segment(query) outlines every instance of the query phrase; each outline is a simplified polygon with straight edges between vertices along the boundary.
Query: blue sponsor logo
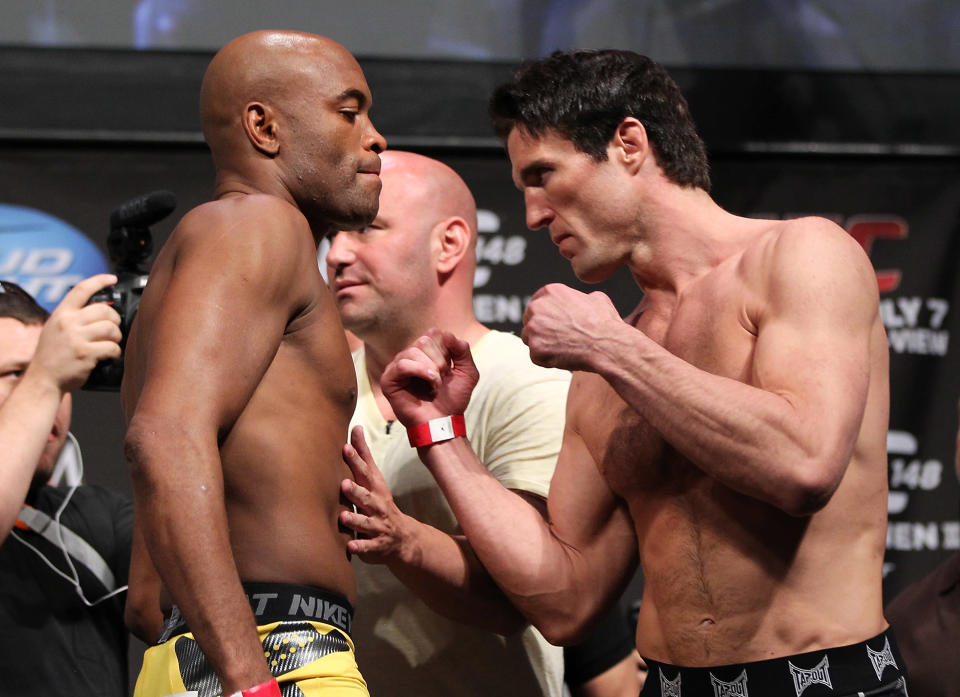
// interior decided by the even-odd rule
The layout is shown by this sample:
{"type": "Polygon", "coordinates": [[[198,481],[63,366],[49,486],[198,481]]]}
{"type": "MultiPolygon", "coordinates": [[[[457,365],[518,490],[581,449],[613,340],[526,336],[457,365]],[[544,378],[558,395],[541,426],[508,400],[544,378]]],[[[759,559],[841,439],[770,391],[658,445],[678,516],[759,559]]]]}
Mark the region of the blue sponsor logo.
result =
{"type": "Polygon", "coordinates": [[[17,283],[33,296],[41,306],[52,311],[71,287],[87,276],[110,271],[107,261],[96,245],[78,229],[61,220],[41,211],[19,206],[0,204],[0,279],[17,283]]]}

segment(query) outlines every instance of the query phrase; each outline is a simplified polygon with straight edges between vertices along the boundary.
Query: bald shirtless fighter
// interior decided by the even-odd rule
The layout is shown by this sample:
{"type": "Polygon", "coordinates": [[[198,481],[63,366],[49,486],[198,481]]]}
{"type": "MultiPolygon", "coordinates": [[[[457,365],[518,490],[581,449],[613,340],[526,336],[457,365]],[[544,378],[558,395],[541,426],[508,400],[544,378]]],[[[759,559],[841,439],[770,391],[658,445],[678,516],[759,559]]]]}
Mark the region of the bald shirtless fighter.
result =
{"type": "Polygon", "coordinates": [[[365,683],[356,668],[349,631],[355,583],[345,548],[348,535],[338,530],[339,483],[349,472],[340,455],[357,394],[354,372],[337,311],[316,265],[317,244],[329,231],[366,225],[376,216],[380,186],[378,153],[387,145],[369,119],[371,96],[359,64],[342,46],[324,37],[292,32],[256,32],[231,41],[212,59],[203,81],[200,103],[202,125],[217,168],[214,200],[189,212],[180,222],[155,262],[127,348],[123,401],[129,424],[125,447],[131,463],[142,538],[173,604],[158,645],[148,650],[135,695],[142,697],[174,693],[280,695],[278,684],[297,683],[283,694],[366,695],[365,683]]]}
{"type": "Polygon", "coordinates": [[[645,57],[620,50],[555,54],[525,67],[490,100],[495,130],[506,142],[516,184],[524,193],[529,228],[545,228],[579,278],[595,283],[626,265],[643,291],[643,301],[625,323],[606,296],[552,284],[536,293],[526,312],[523,336],[536,363],[573,370],[564,439],[548,500],[549,524],[509,498],[474,457],[464,437],[444,438],[440,424],[463,411],[476,375],[466,342],[436,331],[400,355],[384,372],[382,386],[398,419],[409,429],[429,422],[432,443],[421,446],[419,454],[442,488],[478,556],[509,597],[552,642],[569,643],[617,595],[640,559],[645,578],[636,645],[652,669],[642,694],[670,696],[905,695],[901,662],[881,610],[881,569],[885,536],[888,353],[874,272],[862,250],[843,230],[821,218],[781,221],[738,218],[711,200],[706,155],[679,90],[663,69],[645,57]]]}

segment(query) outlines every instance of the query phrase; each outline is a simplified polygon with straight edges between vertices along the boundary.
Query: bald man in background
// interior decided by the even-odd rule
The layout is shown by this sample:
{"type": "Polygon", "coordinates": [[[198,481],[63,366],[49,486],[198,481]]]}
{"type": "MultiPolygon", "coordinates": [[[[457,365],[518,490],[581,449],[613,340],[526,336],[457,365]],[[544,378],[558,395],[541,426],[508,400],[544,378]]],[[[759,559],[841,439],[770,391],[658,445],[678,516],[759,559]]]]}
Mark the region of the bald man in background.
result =
{"type": "Polygon", "coordinates": [[[179,223],[154,264],[128,344],[122,397],[129,424],[125,445],[132,468],[141,544],[134,547],[134,566],[142,570],[153,561],[165,588],[166,621],[158,645],[147,651],[135,695],[149,697],[185,692],[279,697],[280,686],[295,682],[283,694],[367,695],[366,686],[355,665],[350,629],[356,582],[345,547],[348,534],[338,528],[341,480],[350,473],[340,456],[356,397],[356,381],[336,307],[315,263],[319,240],[336,229],[364,226],[375,218],[380,188],[378,153],[387,145],[370,120],[371,94],[357,61],[340,45],[323,37],[295,32],[264,31],[245,35],[228,43],[210,62],[201,89],[201,120],[217,171],[214,200],[190,211],[179,223]]]}
{"type": "MultiPolygon", "coordinates": [[[[563,655],[523,619],[480,567],[452,512],[381,392],[378,378],[391,358],[432,327],[446,328],[468,339],[481,368],[479,392],[466,413],[464,427],[478,456],[503,486],[542,512],[560,444],[569,372],[534,367],[524,344],[513,335],[488,329],[475,319],[472,302],[477,234],[476,205],[466,183],[447,165],[414,153],[389,151],[382,155],[380,211],[374,223],[361,230],[338,232],[327,255],[328,276],[344,325],[364,342],[353,356],[359,384],[358,407],[351,424],[357,448],[368,454],[369,464],[346,448],[356,481],[344,481],[344,490],[359,512],[342,514],[342,521],[359,534],[348,546],[364,563],[356,564],[360,604],[364,609],[354,629],[362,648],[359,658],[374,695],[384,697],[412,695],[454,697],[495,694],[562,695],[563,655]]],[[[635,696],[639,690],[637,665],[628,661],[633,639],[623,618],[623,633],[602,645],[598,673],[615,666],[612,677],[628,688],[602,694],[635,696]]]]}

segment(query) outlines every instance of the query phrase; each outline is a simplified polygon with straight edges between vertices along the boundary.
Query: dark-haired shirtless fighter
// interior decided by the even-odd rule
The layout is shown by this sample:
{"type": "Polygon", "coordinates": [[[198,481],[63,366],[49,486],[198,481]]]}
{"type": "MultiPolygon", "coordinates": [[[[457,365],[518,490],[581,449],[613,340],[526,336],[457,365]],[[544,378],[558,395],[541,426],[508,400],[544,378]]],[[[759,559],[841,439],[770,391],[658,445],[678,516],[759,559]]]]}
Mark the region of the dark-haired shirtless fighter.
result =
{"type": "MultiPolygon", "coordinates": [[[[678,697],[725,696],[905,695],[900,661],[882,613],[881,570],[885,544],[888,394],[888,346],[879,313],[876,277],[863,250],[841,229],[825,219],[767,220],[740,218],[721,209],[710,197],[706,156],[683,97],[666,72],[647,58],[622,50],[554,55],[527,66],[490,101],[495,128],[507,145],[515,183],[524,193],[528,227],[546,229],[579,278],[594,283],[626,265],[645,295],[637,311],[624,323],[607,297],[550,284],[532,297],[522,333],[536,364],[576,370],[570,389],[564,439],[548,499],[549,523],[509,499],[459,436],[421,447],[421,457],[440,484],[479,559],[518,608],[554,643],[569,643],[620,591],[640,558],[646,581],[637,630],[637,648],[651,666],[643,694],[678,697]]],[[[395,358],[380,382],[395,414],[407,428],[462,412],[476,376],[466,342],[435,332],[395,358]]]]}
{"type": "Polygon", "coordinates": [[[141,538],[173,604],[160,643],[147,651],[136,693],[138,697],[193,691],[201,694],[279,694],[278,687],[294,681],[303,694],[367,694],[354,660],[349,632],[355,585],[345,547],[347,535],[338,529],[339,483],[349,472],[340,455],[357,395],[354,372],[336,308],[316,265],[317,246],[323,236],[337,229],[361,227],[375,218],[380,187],[378,154],[386,144],[369,119],[371,96],[358,62],[340,45],[326,38],[302,33],[266,31],[245,35],[227,44],[212,60],[201,87],[201,120],[217,171],[214,200],[187,213],[156,259],[128,345],[122,398],[129,425],[125,446],[132,468],[141,538]]]}

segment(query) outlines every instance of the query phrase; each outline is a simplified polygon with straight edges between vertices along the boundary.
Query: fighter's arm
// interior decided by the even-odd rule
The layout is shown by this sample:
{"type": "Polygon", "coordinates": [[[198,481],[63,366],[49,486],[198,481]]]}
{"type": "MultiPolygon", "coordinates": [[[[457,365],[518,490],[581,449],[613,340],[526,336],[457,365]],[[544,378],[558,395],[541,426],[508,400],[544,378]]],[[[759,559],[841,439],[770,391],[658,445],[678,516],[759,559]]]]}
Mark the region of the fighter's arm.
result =
{"type": "Polygon", "coordinates": [[[16,383],[0,410],[0,450],[3,454],[0,471],[0,541],[6,538],[22,506],[38,462],[50,435],[60,403],[65,394],[80,387],[98,360],[120,357],[119,314],[102,303],[87,306],[86,302],[97,291],[116,282],[116,276],[104,274],[85,279],[70,290],[47,321],[40,335],[36,351],[29,365],[0,365],[0,380],[16,383]]]}
{"type": "MultiPolygon", "coordinates": [[[[345,482],[347,496],[359,507],[359,515],[344,513],[344,521],[363,535],[350,545],[366,561],[386,563],[395,576],[435,611],[451,619],[503,634],[511,634],[528,624],[489,577],[464,535],[450,535],[400,512],[371,457],[365,456],[353,465],[354,482],[345,482]]],[[[560,446],[569,376],[565,371],[548,371],[531,365],[525,356],[498,364],[502,370],[486,384],[484,404],[473,407],[480,411],[470,422],[482,424],[482,464],[507,488],[546,516],[546,496],[560,446]]]]}
{"type": "Polygon", "coordinates": [[[135,512],[128,579],[128,589],[124,611],[124,623],[129,631],[148,645],[154,644],[161,635],[163,623],[161,600],[162,582],[149,556],[140,526],[135,512]]]}
{"type": "MultiPolygon", "coordinates": [[[[574,641],[600,609],[618,597],[636,564],[636,540],[628,512],[606,485],[578,431],[583,422],[575,376],[568,402],[564,439],[548,499],[548,521],[534,507],[505,488],[476,457],[467,439],[460,437],[420,448],[420,457],[436,479],[478,557],[508,598],[553,644],[574,641]]],[[[417,348],[401,353],[385,371],[381,383],[399,420],[408,427],[448,413],[461,413],[472,388],[463,378],[472,365],[468,346],[447,334],[433,342],[418,341],[417,348]]]]}
{"type": "Polygon", "coordinates": [[[144,380],[125,439],[143,532],[153,563],[227,692],[248,688],[270,679],[250,607],[241,587],[232,552],[225,509],[224,476],[218,448],[251,397],[275,355],[292,309],[290,277],[295,274],[298,245],[290,215],[279,203],[248,201],[223,202],[192,211],[173,234],[181,236],[171,274],[152,316],[149,345],[143,346],[144,380]]]}
{"type": "Polygon", "coordinates": [[[344,447],[344,459],[350,467],[354,478],[343,482],[342,488],[349,500],[357,506],[357,512],[344,511],[340,517],[342,523],[359,534],[358,538],[348,542],[348,549],[367,563],[384,563],[398,579],[434,611],[452,620],[506,635],[519,631],[527,622],[503,594],[483,568],[465,537],[450,535],[403,513],[397,506],[363,438],[362,428],[358,426],[351,433],[351,443],[344,447]]]}
{"type": "Polygon", "coordinates": [[[632,523],[624,503],[615,497],[603,480],[575,426],[568,425],[548,500],[548,521],[527,503],[505,491],[483,466],[471,461],[468,441],[460,438],[423,448],[420,456],[436,478],[481,562],[515,606],[554,644],[567,644],[577,640],[595,616],[621,594],[636,565],[636,540],[632,523]]]}
{"type": "Polygon", "coordinates": [[[875,275],[863,251],[846,233],[826,221],[797,221],[766,247],[752,275],[758,310],[746,320],[744,330],[757,334],[748,383],[707,373],[671,353],[628,324],[614,320],[597,295],[570,297],[570,289],[545,289],[542,308],[532,303],[525,334],[536,360],[563,365],[570,361],[604,377],[669,443],[707,473],[729,487],[796,515],[807,515],[823,507],[839,484],[851,457],[866,404],[870,370],[869,344],[876,328],[878,297],[875,275]]]}

